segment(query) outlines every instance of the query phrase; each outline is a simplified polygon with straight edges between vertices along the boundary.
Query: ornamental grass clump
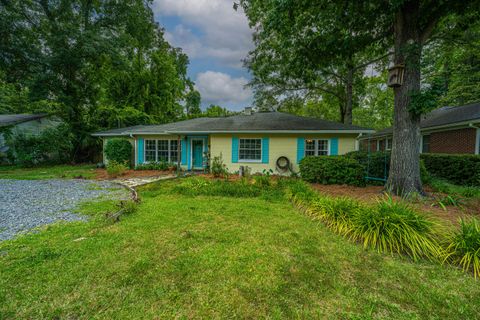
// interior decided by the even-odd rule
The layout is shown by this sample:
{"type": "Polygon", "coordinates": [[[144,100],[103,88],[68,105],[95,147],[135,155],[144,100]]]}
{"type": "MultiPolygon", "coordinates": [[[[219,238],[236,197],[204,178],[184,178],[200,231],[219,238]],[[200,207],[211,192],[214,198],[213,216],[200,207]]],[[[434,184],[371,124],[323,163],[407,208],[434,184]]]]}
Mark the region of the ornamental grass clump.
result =
{"type": "Polygon", "coordinates": [[[364,207],[357,201],[346,197],[336,198],[325,196],[321,196],[314,200],[309,208],[308,213],[313,217],[321,220],[330,228],[335,232],[346,236],[354,232],[353,217],[359,213],[359,211],[364,210],[364,207]]]}
{"type": "Polygon", "coordinates": [[[391,198],[379,201],[377,205],[367,210],[359,210],[353,217],[354,230],[351,234],[351,238],[356,241],[362,242],[365,248],[371,248],[381,252],[405,254],[416,260],[420,257],[426,257],[430,259],[441,259],[444,255],[443,251],[437,240],[437,235],[439,235],[439,225],[435,222],[420,214],[414,211],[411,207],[404,203],[395,201],[391,198]]]}
{"type": "Polygon", "coordinates": [[[453,263],[461,265],[465,271],[473,269],[474,275],[476,279],[480,274],[480,221],[475,218],[467,221],[462,219],[460,224],[460,228],[451,235],[450,243],[447,249],[449,253],[447,259],[453,263]]]}

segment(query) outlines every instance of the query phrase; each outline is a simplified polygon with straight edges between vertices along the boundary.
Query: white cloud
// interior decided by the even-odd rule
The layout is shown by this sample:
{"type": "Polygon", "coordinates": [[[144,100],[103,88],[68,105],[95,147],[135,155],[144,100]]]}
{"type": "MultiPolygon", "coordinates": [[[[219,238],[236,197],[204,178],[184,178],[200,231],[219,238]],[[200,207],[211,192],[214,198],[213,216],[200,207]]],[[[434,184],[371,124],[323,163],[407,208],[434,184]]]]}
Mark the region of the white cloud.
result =
{"type": "Polygon", "coordinates": [[[218,104],[224,107],[228,107],[229,105],[249,104],[252,96],[252,92],[250,88],[245,88],[245,86],[249,81],[243,77],[233,78],[229,75],[221,72],[207,71],[197,75],[196,81],[196,88],[201,94],[203,102],[210,104],[218,104]]]}
{"type": "Polygon", "coordinates": [[[217,59],[230,66],[237,67],[242,67],[241,59],[246,58],[248,51],[252,49],[253,45],[251,37],[252,32],[248,25],[248,21],[243,12],[233,10],[233,0],[155,0],[153,7],[155,14],[161,16],[178,16],[182,22],[174,30],[167,34],[167,40],[175,46],[182,47],[189,56],[194,57],[211,57],[217,59]],[[201,32],[201,36],[195,34],[189,29],[185,25],[193,27],[201,32]]]}

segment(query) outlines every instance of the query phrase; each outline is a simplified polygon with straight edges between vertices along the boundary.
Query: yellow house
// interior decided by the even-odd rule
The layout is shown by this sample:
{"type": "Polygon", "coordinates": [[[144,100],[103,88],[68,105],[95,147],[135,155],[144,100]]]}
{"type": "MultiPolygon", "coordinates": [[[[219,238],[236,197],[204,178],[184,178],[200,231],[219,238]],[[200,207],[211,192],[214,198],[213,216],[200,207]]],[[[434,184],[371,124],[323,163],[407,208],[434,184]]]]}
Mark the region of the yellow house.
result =
{"type": "Polygon", "coordinates": [[[94,136],[102,137],[104,142],[113,137],[129,138],[134,147],[134,165],[152,162],[167,162],[177,164],[186,170],[203,170],[208,168],[213,157],[221,157],[229,172],[237,172],[242,168],[254,173],[272,170],[276,174],[285,174],[298,171],[298,162],[306,156],[331,155],[340,155],[358,149],[357,140],[360,134],[373,133],[371,129],[318,119],[302,117],[280,112],[245,112],[244,114],[227,117],[213,118],[199,118],[166,124],[138,126],[124,128],[95,133],[94,136]]]}

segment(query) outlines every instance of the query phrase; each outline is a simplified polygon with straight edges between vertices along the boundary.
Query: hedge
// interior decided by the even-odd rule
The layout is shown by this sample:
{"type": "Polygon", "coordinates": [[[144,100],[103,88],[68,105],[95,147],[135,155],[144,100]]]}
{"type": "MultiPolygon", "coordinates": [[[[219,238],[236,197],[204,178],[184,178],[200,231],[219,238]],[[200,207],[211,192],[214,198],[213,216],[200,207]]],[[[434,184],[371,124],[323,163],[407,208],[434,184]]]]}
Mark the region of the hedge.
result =
{"type": "Polygon", "coordinates": [[[106,157],[108,161],[115,161],[119,163],[125,163],[130,164],[133,149],[131,144],[128,140],[120,138],[114,138],[108,140],[105,146],[105,150],[104,150],[106,157]]]}
{"type": "Polygon", "coordinates": [[[460,155],[438,154],[421,154],[421,158],[424,162],[427,170],[433,176],[444,179],[454,184],[461,185],[480,186],[480,155],[460,155]]]}
{"type": "Polygon", "coordinates": [[[299,165],[302,178],[307,181],[324,184],[343,184],[359,186],[365,186],[364,171],[364,167],[356,160],[348,157],[340,156],[318,156],[316,157],[307,157],[301,160],[299,165]]]}
{"type": "Polygon", "coordinates": [[[390,152],[370,152],[370,154],[365,151],[354,151],[346,154],[345,157],[357,160],[364,168],[365,172],[365,176],[380,178],[388,177],[390,166],[390,152]],[[386,167],[386,175],[385,172],[385,165],[386,167]]]}

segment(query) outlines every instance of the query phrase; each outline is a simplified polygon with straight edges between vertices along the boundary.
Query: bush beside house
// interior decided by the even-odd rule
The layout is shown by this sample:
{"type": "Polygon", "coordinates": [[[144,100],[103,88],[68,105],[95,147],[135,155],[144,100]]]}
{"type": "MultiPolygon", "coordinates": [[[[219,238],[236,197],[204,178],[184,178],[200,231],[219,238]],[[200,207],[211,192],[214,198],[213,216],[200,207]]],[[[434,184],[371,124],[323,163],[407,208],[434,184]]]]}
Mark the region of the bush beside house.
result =
{"type": "Polygon", "coordinates": [[[104,152],[106,157],[107,161],[114,161],[118,163],[125,163],[130,165],[133,149],[131,144],[128,140],[120,138],[114,138],[108,140],[105,146],[104,152]]]}
{"type": "Polygon", "coordinates": [[[38,165],[45,165],[60,164],[69,162],[73,149],[73,137],[67,125],[63,124],[55,128],[50,128],[46,129],[39,134],[33,135],[22,133],[10,134],[12,133],[5,133],[6,141],[9,146],[7,156],[10,162],[21,166],[30,167],[38,165]]]}
{"type": "Polygon", "coordinates": [[[307,181],[325,184],[343,184],[359,186],[365,185],[364,172],[364,167],[357,161],[348,157],[338,156],[318,156],[316,157],[306,157],[300,161],[300,170],[302,178],[307,181]]]}
{"type": "Polygon", "coordinates": [[[425,164],[427,171],[434,176],[444,179],[455,184],[462,185],[480,186],[480,156],[476,155],[464,155],[430,154],[422,154],[421,157],[425,164]]]}

